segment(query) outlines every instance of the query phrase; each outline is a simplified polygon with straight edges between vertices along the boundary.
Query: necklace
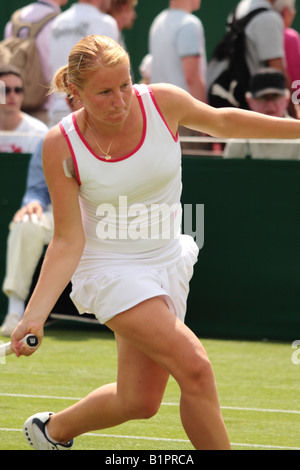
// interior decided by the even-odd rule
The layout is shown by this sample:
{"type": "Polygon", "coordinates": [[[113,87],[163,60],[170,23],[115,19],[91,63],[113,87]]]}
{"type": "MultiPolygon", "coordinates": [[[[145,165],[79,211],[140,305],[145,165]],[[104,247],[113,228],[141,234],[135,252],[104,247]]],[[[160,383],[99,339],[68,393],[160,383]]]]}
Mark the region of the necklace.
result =
{"type": "Polygon", "coordinates": [[[90,130],[100,151],[103,155],[106,160],[111,160],[112,157],[111,156],[109,153],[110,150],[114,139],[111,142],[106,152],[102,149],[98,141],[92,128],[89,124],[85,118],[84,119],[86,124],[90,130]]]}

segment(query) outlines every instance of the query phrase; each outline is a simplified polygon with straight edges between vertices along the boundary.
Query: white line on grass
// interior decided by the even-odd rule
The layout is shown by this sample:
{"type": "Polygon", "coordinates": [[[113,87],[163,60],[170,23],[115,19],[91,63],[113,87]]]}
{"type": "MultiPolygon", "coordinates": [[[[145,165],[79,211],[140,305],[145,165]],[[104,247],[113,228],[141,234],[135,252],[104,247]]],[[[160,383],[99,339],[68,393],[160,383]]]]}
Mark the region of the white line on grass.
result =
{"type": "MultiPolygon", "coordinates": [[[[88,437],[111,438],[119,439],[138,440],[156,441],[167,442],[181,442],[188,443],[191,441],[184,439],[177,439],[163,438],[143,436],[133,436],[123,435],[92,433],[86,433],[80,437],[88,437]]],[[[232,446],[241,447],[256,448],[286,450],[300,450],[300,448],[292,447],[276,446],[255,444],[231,443],[232,446]]],[[[0,432],[22,432],[22,429],[6,428],[0,428],[0,432]]]]}
{"type": "MultiPolygon", "coordinates": [[[[4,393],[0,393],[0,396],[7,397],[28,398],[45,399],[62,400],[66,400],[77,401],[82,399],[82,397],[72,397],[56,396],[40,395],[20,394],[4,393]]],[[[296,410],[285,410],[257,408],[236,407],[222,406],[220,407],[224,410],[242,411],[257,412],[278,413],[291,414],[300,414],[300,411],[296,410]]],[[[179,403],[169,402],[163,402],[162,405],[165,406],[179,406],[179,403]]]]}
{"type": "Polygon", "coordinates": [[[275,446],[268,445],[250,444],[232,443],[231,442],[231,446],[236,447],[246,447],[267,449],[288,450],[300,450],[300,448],[293,447],[275,446]]]}
{"type": "MultiPolygon", "coordinates": [[[[237,407],[221,406],[221,409],[226,410],[241,411],[260,412],[276,413],[295,414],[300,414],[300,411],[294,410],[287,410],[269,409],[251,408],[241,407],[237,407]]],[[[173,403],[162,403],[162,405],[169,406],[176,406],[179,404],[173,403]]]]}
{"type": "Polygon", "coordinates": [[[294,410],[287,410],[269,409],[249,408],[237,407],[233,407],[223,406],[221,408],[224,410],[247,411],[256,412],[279,413],[292,414],[300,414],[300,411],[294,410]]]}

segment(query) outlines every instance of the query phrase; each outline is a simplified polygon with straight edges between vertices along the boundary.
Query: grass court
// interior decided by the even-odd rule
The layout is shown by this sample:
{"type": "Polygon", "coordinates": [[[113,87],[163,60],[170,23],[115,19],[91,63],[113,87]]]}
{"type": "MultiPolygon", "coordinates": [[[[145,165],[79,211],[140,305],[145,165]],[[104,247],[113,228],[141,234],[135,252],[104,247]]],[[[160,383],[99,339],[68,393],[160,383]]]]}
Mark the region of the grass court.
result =
{"type": "MultiPolygon", "coordinates": [[[[116,380],[117,357],[114,336],[108,331],[99,326],[65,321],[51,324],[45,329],[45,337],[39,350],[31,358],[8,356],[5,364],[0,364],[0,450],[30,450],[21,431],[25,420],[32,414],[42,411],[58,412],[100,386],[116,380]]],[[[293,363],[292,356],[295,351],[290,343],[256,342],[202,339],[214,367],[221,405],[233,450],[300,450],[300,419],[299,382],[300,364],[293,363]]],[[[188,451],[193,449],[181,425],[179,413],[179,389],[175,381],[170,378],[160,411],[156,416],[147,421],[133,421],[111,429],[96,431],[75,439],[74,450],[105,450],[109,451],[134,450],[188,451]]],[[[8,339],[0,337],[0,342],[8,339]]]]}

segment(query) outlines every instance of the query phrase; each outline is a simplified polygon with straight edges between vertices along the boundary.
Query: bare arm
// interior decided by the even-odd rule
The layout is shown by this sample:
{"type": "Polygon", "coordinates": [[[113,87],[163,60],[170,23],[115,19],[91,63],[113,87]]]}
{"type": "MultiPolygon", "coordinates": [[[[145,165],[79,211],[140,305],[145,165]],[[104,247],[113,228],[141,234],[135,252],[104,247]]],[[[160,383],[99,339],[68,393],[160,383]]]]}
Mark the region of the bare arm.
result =
{"type": "Polygon", "coordinates": [[[206,86],[201,76],[200,70],[201,62],[201,56],[189,56],[191,57],[186,57],[182,59],[182,64],[184,73],[188,87],[188,89],[192,96],[200,101],[207,102],[206,91],[206,86]]]}
{"type": "Polygon", "coordinates": [[[274,118],[261,114],[234,108],[225,108],[217,109],[207,105],[195,99],[183,90],[179,88],[169,85],[151,85],[157,101],[173,133],[177,132],[178,125],[184,126],[207,134],[215,137],[224,138],[242,138],[249,139],[254,138],[261,139],[295,139],[300,138],[300,124],[299,120],[274,118]]]}
{"type": "Polygon", "coordinates": [[[16,348],[17,342],[28,333],[35,333],[41,341],[43,333],[43,325],[59,297],[69,282],[79,262],[85,242],[81,219],[81,215],[78,197],[78,182],[73,178],[66,178],[63,169],[63,160],[69,156],[69,151],[59,128],[55,127],[49,132],[44,141],[43,158],[44,171],[50,194],[53,207],[54,223],[54,236],[48,247],[40,275],[36,287],[28,304],[22,321],[12,335],[12,348],[16,348]]]}

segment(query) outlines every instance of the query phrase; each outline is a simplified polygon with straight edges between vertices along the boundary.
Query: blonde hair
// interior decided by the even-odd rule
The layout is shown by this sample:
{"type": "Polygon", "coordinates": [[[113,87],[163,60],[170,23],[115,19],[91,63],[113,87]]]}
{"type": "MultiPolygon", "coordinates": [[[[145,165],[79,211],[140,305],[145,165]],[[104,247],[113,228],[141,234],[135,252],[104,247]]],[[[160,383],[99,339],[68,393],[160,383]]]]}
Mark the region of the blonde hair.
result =
{"type": "Polygon", "coordinates": [[[70,96],[73,96],[69,84],[73,84],[82,90],[89,79],[90,73],[100,68],[113,67],[126,63],[130,66],[130,60],[128,54],[121,45],[109,37],[98,35],[90,35],[79,41],[72,49],[69,55],[68,61],[68,65],[61,67],[54,76],[52,83],[51,91],[63,92],[70,96]]]}

